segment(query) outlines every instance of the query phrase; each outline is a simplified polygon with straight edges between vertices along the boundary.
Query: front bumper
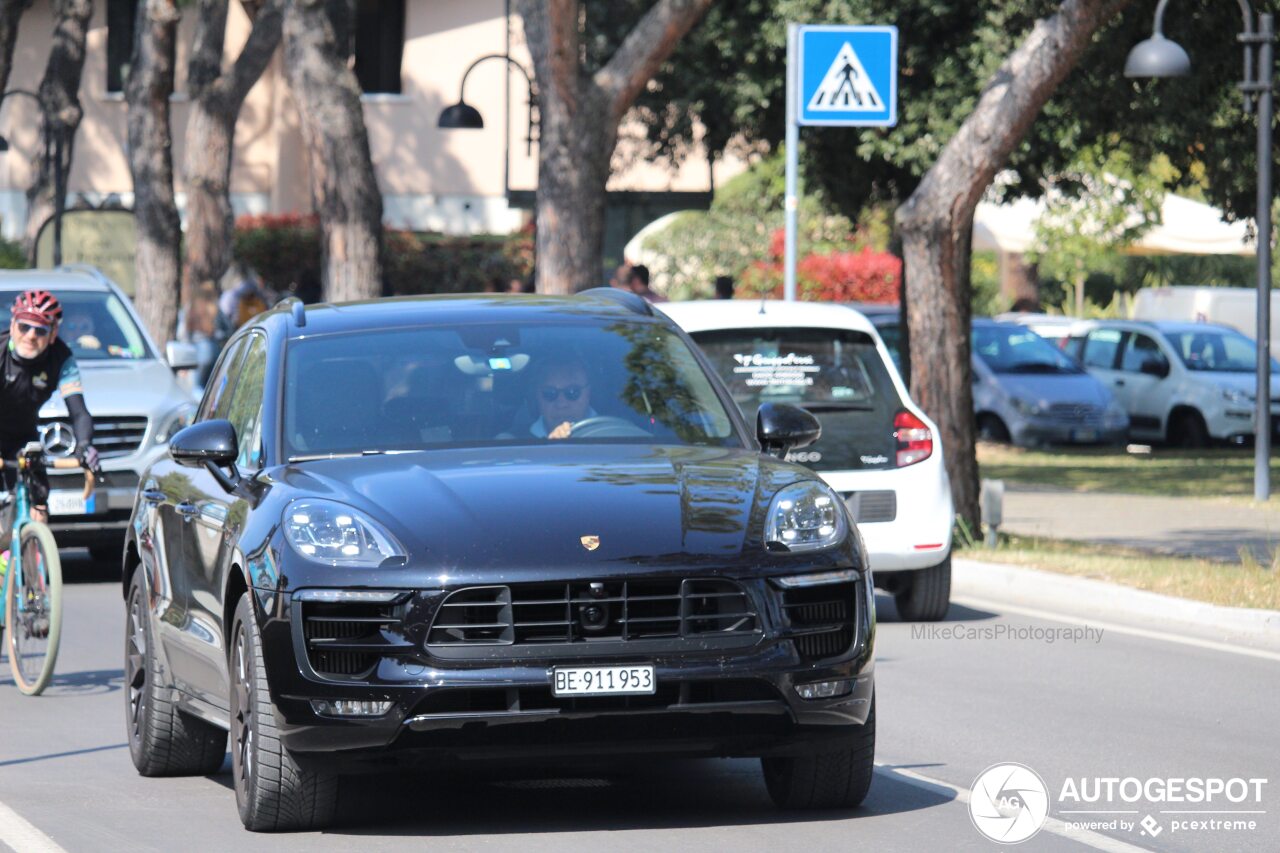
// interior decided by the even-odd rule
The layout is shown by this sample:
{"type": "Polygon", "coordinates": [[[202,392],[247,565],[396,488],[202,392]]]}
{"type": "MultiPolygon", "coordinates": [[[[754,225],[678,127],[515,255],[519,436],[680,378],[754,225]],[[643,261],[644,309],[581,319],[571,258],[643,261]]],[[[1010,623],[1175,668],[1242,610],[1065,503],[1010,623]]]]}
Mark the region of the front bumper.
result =
{"type": "Polygon", "coordinates": [[[1124,443],[1128,436],[1128,428],[1064,423],[1050,419],[1034,418],[1027,418],[1011,425],[1013,443],[1020,446],[1056,444],[1105,445],[1116,445],[1124,443]]]}
{"type": "MultiPolygon", "coordinates": [[[[89,513],[73,515],[51,514],[49,525],[60,545],[66,547],[73,547],[112,542],[122,543],[131,515],[139,480],[135,469],[104,466],[108,485],[95,487],[89,513]]],[[[61,491],[82,493],[84,484],[84,473],[78,470],[64,472],[51,470],[48,475],[50,492],[61,491]]]]}
{"type": "Polygon", "coordinates": [[[269,687],[283,741],[298,759],[355,770],[392,764],[436,763],[470,759],[505,759],[665,753],[694,756],[741,756],[795,754],[829,747],[835,741],[853,736],[868,717],[874,688],[874,600],[862,573],[850,584],[852,639],[843,648],[816,656],[800,652],[814,647],[799,641],[784,608],[781,590],[763,578],[741,582],[756,604],[761,620],[759,634],[726,642],[688,638],[662,643],[572,643],[538,647],[494,647],[450,658],[422,642],[447,591],[407,591],[405,623],[382,634],[397,647],[356,679],[316,672],[314,652],[309,652],[306,603],[286,594],[257,590],[269,687]],[[557,698],[552,693],[552,669],[560,665],[619,665],[653,664],[657,691],[652,695],[557,698]],[[390,701],[390,710],[376,718],[338,718],[318,713],[312,700],[390,701]],[[844,681],[848,691],[831,699],[802,700],[795,685],[822,681],[844,681]]]}

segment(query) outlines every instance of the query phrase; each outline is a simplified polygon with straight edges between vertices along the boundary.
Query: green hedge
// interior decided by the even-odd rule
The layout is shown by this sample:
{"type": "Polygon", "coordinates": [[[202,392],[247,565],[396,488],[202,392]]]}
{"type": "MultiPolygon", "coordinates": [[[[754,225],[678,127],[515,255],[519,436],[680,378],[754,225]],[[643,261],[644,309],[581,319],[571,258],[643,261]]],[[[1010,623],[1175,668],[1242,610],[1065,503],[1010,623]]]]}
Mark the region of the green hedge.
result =
{"type": "MultiPolygon", "coordinates": [[[[504,291],[511,278],[525,279],[532,273],[533,243],[532,234],[457,236],[390,230],[385,231],[385,294],[392,295],[475,292],[483,291],[489,283],[504,291]]],[[[295,290],[305,299],[319,299],[320,287],[321,241],[316,217],[292,215],[242,217],[236,222],[235,257],[253,269],[267,286],[280,292],[295,290]]]]}

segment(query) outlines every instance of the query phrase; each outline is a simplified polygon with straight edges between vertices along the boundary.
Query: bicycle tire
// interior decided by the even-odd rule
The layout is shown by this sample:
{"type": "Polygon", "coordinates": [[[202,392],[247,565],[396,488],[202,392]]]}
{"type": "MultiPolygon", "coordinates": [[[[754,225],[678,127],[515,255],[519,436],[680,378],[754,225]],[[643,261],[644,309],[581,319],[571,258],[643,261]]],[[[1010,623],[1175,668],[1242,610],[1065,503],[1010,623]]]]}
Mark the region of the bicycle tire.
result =
{"type": "MultiPolygon", "coordinates": [[[[29,625],[19,624],[17,607],[19,590],[18,577],[11,578],[5,603],[5,617],[10,667],[16,686],[26,695],[38,695],[45,689],[52,678],[59,646],[62,616],[62,577],[59,553],[52,532],[42,523],[31,521],[23,526],[19,536],[22,558],[23,590],[28,589],[27,584],[38,579],[33,575],[43,565],[43,582],[45,590],[44,612],[47,617],[47,633],[42,637],[33,637],[29,625]],[[33,546],[43,558],[39,562],[29,561],[28,555],[33,546]],[[42,641],[44,650],[38,649],[42,641]],[[42,656],[38,662],[33,659],[42,656]]],[[[24,619],[33,619],[32,614],[24,614],[24,619]]]]}

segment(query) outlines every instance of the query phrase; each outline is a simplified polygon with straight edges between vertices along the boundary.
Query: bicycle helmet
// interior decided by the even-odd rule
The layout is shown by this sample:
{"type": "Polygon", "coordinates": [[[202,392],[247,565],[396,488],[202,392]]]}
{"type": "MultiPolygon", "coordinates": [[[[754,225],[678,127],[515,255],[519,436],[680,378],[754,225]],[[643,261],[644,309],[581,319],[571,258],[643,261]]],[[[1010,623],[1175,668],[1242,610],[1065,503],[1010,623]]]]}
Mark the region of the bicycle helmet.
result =
{"type": "Polygon", "coordinates": [[[21,294],[16,298],[12,310],[13,317],[17,320],[26,320],[30,322],[52,327],[62,319],[62,310],[59,300],[52,294],[45,290],[29,290],[21,294]]]}

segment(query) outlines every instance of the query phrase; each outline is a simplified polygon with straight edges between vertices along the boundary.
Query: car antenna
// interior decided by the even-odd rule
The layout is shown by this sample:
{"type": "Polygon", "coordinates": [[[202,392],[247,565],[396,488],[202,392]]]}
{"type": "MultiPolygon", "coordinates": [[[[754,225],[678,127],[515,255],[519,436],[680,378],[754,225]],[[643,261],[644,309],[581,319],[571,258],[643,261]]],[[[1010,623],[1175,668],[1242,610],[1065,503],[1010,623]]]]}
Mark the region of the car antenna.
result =
{"type": "Polygon", "coordinates": [[[758,313],[761,315],[766,315],[766,308],[767,292],[762,293],[761,301],[759,311],[758,313]]]}

